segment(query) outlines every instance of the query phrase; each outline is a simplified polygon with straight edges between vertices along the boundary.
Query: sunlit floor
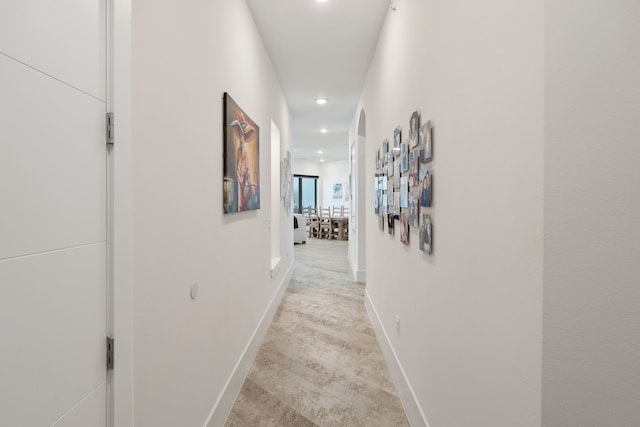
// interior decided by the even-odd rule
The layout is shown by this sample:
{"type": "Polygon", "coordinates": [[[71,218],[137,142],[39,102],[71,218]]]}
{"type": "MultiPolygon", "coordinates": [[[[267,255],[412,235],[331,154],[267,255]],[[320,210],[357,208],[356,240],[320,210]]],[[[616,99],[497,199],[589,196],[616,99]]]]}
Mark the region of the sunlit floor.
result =
{"type": "Polygon", "coordinates": [[[347,241],[309,239],[304,244],[295,246],[296,265],[293,279],[280,305],[226,424],[227,427],[244,426],[250,427],[263,426],[409,426],[364,307],[364,285],[352,281],[347,259],[347,241]]]}

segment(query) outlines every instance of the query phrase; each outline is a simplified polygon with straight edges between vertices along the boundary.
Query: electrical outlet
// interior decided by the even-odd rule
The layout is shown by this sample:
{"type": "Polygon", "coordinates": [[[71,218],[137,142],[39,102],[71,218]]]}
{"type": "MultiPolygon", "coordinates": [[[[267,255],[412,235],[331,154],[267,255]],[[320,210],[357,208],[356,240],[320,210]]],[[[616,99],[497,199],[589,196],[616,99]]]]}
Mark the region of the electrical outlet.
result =
{"type": "Polygon", "coordinates": [[[400,333],[400,316],[397,314],[396,313],[395,319],[396,327],[396,331],[399,336],[400,333]]]}
{"type": "Polygon", "coordinates": [[[192,300],[196,300],[198,295],[198,282],[193,282],[193,283],[190,288],[190,295],[192,300]]]}

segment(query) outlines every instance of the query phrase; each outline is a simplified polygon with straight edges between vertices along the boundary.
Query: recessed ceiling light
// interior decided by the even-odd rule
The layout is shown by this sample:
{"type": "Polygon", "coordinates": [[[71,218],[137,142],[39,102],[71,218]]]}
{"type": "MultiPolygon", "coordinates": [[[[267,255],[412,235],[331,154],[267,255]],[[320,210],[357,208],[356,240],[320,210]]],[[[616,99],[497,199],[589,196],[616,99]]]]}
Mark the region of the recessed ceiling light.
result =
{"type": "Polygon", "coordinates": [[[314,0],[317,2],[326,2],[329,0],[314,0]]]}
{"type": "Polygon", "coordinates": [[[323,134],[328,132],[329,131],[325,128],[323,128],[319,131],[322,133],[323,133],[323,134]]]}
{"type": "Polygon", "coordinates": [[[324,162],[324,159],[320,159],[320,162],[324,162]]]}
{"type": "Polygon", "coordinates": [[[322,154],[324,152],[322,150],[318,150],[317,152],[318,154],[322,154]]]}
{"type": "Polygon", "coordinates": [[[319,98],[315,100],[318,105],[323,105],[327,103],[327,100],[324,98],[319,98]]]}

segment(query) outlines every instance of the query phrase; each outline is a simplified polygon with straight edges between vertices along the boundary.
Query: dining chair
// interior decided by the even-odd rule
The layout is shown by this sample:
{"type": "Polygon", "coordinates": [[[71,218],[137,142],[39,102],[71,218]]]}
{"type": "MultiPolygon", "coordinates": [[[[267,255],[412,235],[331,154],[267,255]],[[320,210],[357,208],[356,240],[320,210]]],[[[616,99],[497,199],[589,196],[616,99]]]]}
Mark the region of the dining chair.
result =
{"type": "Polygon", "coordinates": [[[318,238],[319,237],[320,227],[320,220],[317,214],[316,209],[309,206],[308,208],[309,216],[309,234],[310,236],[318,238]]]}
{"type": "Polygon", "coordinates": [[[329,207],[323,208],[325,207],[320,207],[319,213],[318,218],[319,216],[319,229],[318,238],[329,238],[331,233],[331,228],[332,224],[331,217],[331,210],[329,207]]]}

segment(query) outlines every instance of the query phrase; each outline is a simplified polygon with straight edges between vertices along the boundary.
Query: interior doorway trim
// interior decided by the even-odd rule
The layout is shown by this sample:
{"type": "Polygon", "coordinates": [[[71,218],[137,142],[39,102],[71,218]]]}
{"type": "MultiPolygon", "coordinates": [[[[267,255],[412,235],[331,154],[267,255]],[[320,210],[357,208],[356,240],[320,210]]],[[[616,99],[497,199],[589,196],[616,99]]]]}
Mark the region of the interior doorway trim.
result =
{"type": "Polygon", "coordinates": [[[366,168],[366,115],[364,109],[360,109],[357,124],[357,131],[355,147],[351,148],[350,155],[355,157],[355,165],[352,160],[352,177],[354,184],[352,191],[352,196],[354,199],[355,222],[353,231],[353,246],[350,251],[350,262],[354,280],[358,282],[365,282],[366,278],[366,195],[367,191],[366,168]]]}
{"type": "Polygon", "coordinates": [[[133,427],[134,423],[133,320],[133,298],[132,229],[133,219],[132,202],[133,198],[131,116],[132,75],[131,56],[131,0],[112,0],[106,2],[107,14],[107,110],[115,114],[115,134],[114,145],[108,149],[108,265],[108,312],[107,333],[115,338],[115,368],[107,374],[108,393],[107,402],[107,425],[111,427],[133,427]]]}

